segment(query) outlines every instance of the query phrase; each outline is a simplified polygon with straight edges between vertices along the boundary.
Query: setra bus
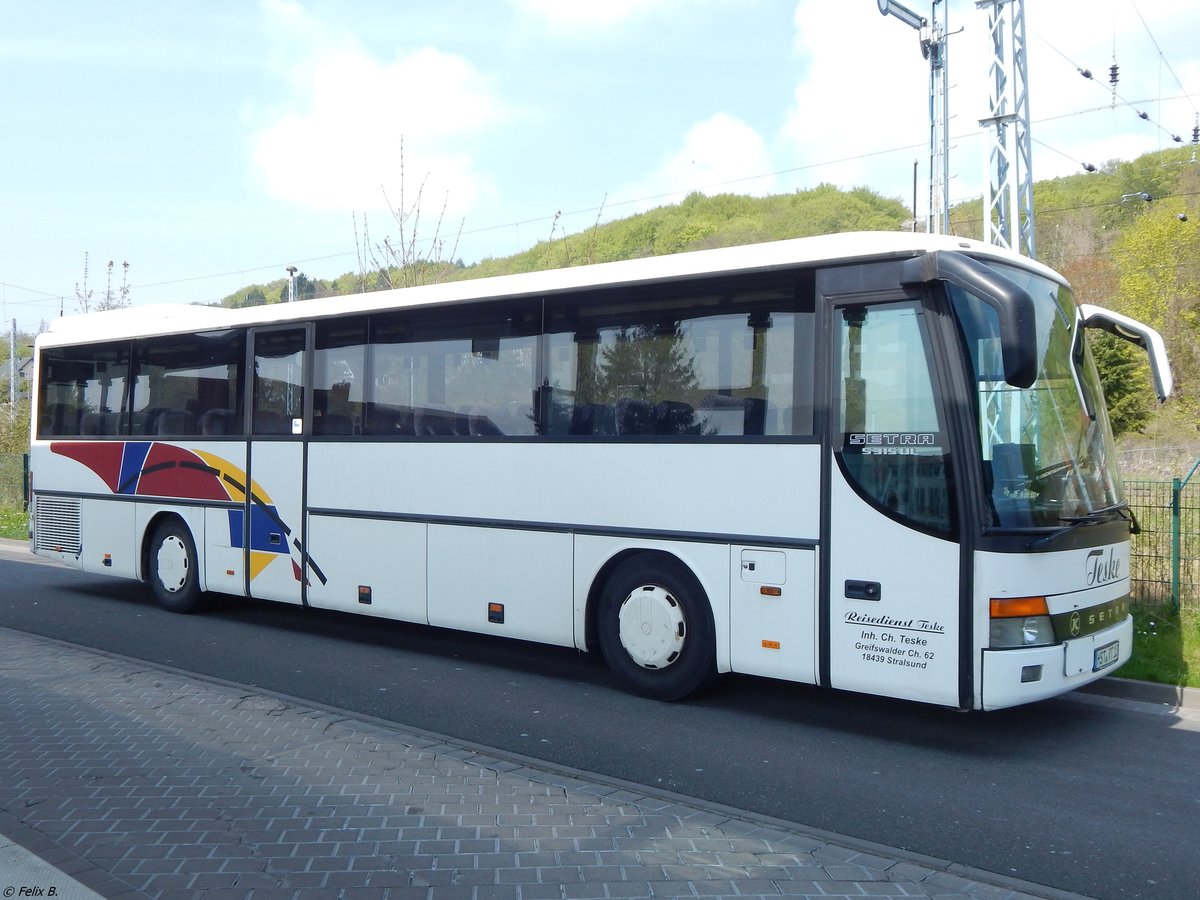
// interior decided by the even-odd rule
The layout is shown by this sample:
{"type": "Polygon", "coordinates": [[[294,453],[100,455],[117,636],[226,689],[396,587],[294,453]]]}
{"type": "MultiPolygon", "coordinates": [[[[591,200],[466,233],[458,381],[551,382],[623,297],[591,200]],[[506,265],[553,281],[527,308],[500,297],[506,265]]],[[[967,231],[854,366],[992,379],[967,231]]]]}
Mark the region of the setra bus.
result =
{"type": "Polygon", "coordinates": [[[32,551],[86,571],[145,581],[165,609],[190,613],[216,592],[598,651],[626,688],[665,701],[696,693],[721,672],[736,672],[967,709],[996,709],[1057,695],[1114,671],[1131,655],[1129,536],[1135,524],[1125,502],[1100,383],[1083,331],[1096,325],[1146,347],[1159,400],[1172,390],[1161,337],[1136,321],[1074,301],[1065,280],[1039,263],[973,240],[913,234],[852,233],[244,309],[175,306],[128,309],[58,320],[36,341],[31,466],[32,551]]]}

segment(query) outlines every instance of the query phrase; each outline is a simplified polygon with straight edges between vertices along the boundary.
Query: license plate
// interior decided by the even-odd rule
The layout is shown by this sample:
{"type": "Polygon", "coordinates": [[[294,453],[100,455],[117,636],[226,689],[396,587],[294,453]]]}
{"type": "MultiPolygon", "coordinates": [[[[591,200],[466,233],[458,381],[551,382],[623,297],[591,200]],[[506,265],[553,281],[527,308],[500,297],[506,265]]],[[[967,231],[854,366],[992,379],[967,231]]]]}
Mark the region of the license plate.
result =
{"type": "Polygon", "coordinates": [[[1111,665],[1118,661],[1120,653],[1119,642],[1115,641],[1095,649],[1094,656],[1093,671],[1098,671],[1111,665]]]}

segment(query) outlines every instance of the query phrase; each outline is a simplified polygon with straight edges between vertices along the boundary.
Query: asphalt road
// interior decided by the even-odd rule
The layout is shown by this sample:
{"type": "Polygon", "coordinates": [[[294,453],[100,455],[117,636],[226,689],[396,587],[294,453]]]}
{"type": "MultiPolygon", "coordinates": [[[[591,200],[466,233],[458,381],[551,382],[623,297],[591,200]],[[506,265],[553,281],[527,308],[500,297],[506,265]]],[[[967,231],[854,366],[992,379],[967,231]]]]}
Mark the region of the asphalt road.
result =
{"type": "Polygon", "coordinates": [[[1200,878],[1195,839],[1200,812],[1200,716],[1180,716],[1146,706],[1086,702],[1068,697],[997,713],[971,714],[743,677],[726,677],[706,696],[678,705],[631,697],[619,689],[599,659],[566,650],[277,605],[226,599],[202,616],[163,613],[141,586],[19,560],[12,552],[0,552],[0,625],[275,691],[478,743],[945,859],[1095,897],[1177,898],[1195,895],[1200,878]]]}

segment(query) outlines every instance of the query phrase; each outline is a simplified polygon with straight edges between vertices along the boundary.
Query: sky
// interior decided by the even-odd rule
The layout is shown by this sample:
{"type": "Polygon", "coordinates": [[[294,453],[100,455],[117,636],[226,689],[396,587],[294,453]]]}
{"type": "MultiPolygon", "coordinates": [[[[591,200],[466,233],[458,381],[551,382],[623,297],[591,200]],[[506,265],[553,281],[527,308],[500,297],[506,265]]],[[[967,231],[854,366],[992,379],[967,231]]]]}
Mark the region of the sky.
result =
{"type": "MultiPolygon", "coordinates": [[[[52,0],[40,3],[0,0],[4,24],[0,32],[0,321],[27,330],[76,307],[88,260],[88,288],[98,295],[127,278],[132,304],[213,302],[249,284],[284,278],[289,264],[315,279],[357,272],[364,217],[373,240],[399,236],[388,206],[419,207],[418,241],[442,240],[442,256],[471,263],[682,199],[690,191],[778,195],[828,184],[868,188],[911,205],[914,161],[918,161],[918,217],[927,216],[930,73],[916,31],[869,0],[290,0],[52,0]]],[[[1200,5],[1193,0],[1030,0],[1025,4],[1034,179],[1082,173],[1082,168],[1190,142],[1200,100],[1200,5]],[[1115,93],[1108,80],[1113,61],[1120,67],[1115,93]]],[[[985,183],[991,51],[987,15],[970,0],[939,0],[938,13],[949,25],[950,203],[979,197],[985,183]]],[[[910,0],[908,7],[929,16],[931,0],[910,0]]]]}

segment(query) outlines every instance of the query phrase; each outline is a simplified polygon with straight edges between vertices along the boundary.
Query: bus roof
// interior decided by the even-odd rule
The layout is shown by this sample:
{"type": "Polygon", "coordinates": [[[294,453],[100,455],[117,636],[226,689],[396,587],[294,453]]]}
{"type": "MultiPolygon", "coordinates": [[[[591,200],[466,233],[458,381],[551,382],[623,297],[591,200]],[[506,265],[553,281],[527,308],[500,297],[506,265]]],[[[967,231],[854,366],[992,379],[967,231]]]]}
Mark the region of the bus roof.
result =
{"type": "Polygon", "coordinates": [[[177,304],[157,304],[64,317],[52,321],[47,332],[37,338],[38,345],[65,344],[130,337],[192,332],[326,318],[356,313],[460,303],[496,298],[528,297],[589,288],[670,281],[697,276],[767,271],[787,267],[913,256],[936,250],[957,250],[974,256],[1018,265],[1062,282],[1062,277],[1040,263],[1002,248],[961,237],[903,232],[850,232],[493,277],[459,280],[407,288],[234,309],[220,307],[177,304]]]}

